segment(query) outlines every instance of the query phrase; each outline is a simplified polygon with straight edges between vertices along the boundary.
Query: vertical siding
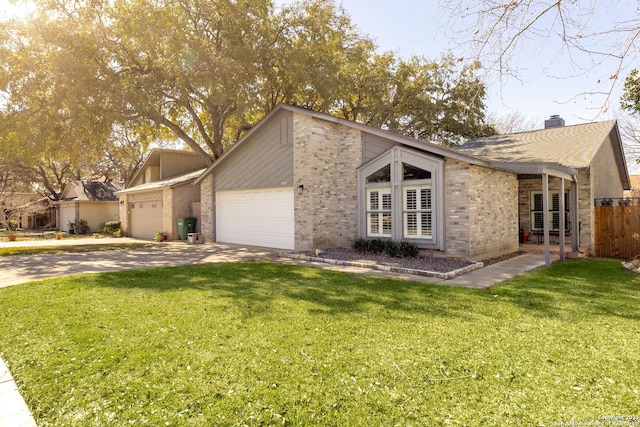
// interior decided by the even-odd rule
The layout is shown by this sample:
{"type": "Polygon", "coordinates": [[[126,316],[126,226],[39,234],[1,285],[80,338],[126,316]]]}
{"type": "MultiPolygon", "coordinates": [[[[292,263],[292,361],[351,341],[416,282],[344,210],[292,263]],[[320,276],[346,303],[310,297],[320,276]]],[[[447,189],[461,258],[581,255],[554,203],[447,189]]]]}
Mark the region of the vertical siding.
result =
{"type": "Polygon", "coordinates": [[[616,160],[610,136],[602,145],[591,163],[591,169],[593,176],[593,194],[594,198],[619,198],[623,197],[623,185],[620,177],[620,173],[616,165],[616,160]]]}
{"type": "Polygon", "coordinates": [[[363,164],[373,159],[383,153],[396,144],[388,140],[374,135],[368,134],[364,134],[363,139],[364,139],[363,156],[363,164]]]}
{"type": "MultiPolygon", "coordinates": [[[[162,152],[160,159],[160,168],[159,179],[163,180],[195,171],[206,167],[207,165],[206,161],[195,154],[187,152],[162,152]]],[[[151,178],[157,174],[151,173],[151,178]]]]}
{"type": "Polygon", "coordinates": [[[217,190],[291,187],[293,183],[293,166],[292,129],[292,113],[283,111],[265,124],[254,134],[226,158],[224,162],[218,169],[214,170],[216,191],[217,190]]]}

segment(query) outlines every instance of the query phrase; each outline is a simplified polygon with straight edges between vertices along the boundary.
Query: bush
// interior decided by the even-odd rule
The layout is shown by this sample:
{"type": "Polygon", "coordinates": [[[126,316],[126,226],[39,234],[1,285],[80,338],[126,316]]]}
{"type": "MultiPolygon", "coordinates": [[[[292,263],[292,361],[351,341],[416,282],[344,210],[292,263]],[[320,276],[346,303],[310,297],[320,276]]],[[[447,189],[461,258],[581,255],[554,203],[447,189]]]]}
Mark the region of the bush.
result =
{"type": "Polygon", "coordinates": [[[385,254],[392,257],[416,257],[419,253],[419,248],[413,243],[405,241],[396,241],[381,239],[371,239],[357,238],[352,245],[352,250],[359,253],[385,254]]]}
{"type": "Polygon", "coordinates": [[[112,235],[121,229],[121,222],[119,221],[107,221],[109,222],[105,222],[103,227],[102,228],[102,232],[106,235],[112,235]]]}

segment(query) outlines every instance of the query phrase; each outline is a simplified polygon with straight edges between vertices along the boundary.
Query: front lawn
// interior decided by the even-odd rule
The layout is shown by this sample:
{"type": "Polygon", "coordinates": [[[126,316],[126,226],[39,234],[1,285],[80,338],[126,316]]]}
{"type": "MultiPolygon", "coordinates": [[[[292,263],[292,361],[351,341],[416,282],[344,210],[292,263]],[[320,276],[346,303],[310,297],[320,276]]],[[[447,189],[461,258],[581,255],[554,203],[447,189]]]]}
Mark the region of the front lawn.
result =
{"type": "Polygon", "coordinates": [[[486,291],[437,286],[268,263],[237,263],[118,272],[50,280],[0,289],[0,349],[40,426],[261,426],[265,425],[318,426],[555,426],[561,423],[595,423],[607,416],[640,417],[640,279],[623,271],[618,260],[584,260],[563,263],[486,291]]]}

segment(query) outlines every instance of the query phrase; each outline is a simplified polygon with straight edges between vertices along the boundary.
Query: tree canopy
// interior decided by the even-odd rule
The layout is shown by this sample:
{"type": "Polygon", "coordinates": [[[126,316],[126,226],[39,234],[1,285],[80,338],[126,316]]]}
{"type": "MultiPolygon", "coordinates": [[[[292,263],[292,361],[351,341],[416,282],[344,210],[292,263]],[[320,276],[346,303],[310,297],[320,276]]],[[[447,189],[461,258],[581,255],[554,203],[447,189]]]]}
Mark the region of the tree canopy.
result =
{"type": "Polygon", "coordinates": [[[38,0],[38,10],[26,20],[1,21],[0,60],[0,155],[3,161],[22,167],[33,180],[37,178],[51,195],[61,190],[62,181],[92,171],[135,167],[146,147],[156,139],[177,139],[211,163],[278,103],[289,103],[402,133],[449,144],[496,131],[484,123],[484,86],[477,76],[478,63],[460,62],[447,55],[437,60],[414,57],[402,60],[391,53],[379,53],[370,38],[360,33],[344,10],[330,0],[303,1],[278,8],[269,0],[38,0]]]}

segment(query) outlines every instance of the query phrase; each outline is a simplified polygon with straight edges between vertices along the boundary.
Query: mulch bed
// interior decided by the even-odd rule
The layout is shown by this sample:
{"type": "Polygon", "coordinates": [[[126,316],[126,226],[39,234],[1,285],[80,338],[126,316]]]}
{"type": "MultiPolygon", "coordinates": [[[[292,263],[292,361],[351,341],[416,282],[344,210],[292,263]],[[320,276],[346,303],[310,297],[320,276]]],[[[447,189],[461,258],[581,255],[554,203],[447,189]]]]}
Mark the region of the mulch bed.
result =
{"type": "MultiPolygon", "coordinates": [[[[463,258],[443,257],[435,256],[431,257],[425,256],[421,256],[414,258],[396,258],[381,254],[364,254],[355,252],[350,249],[342,248],[331,248],[323,250],[318,253],[310,251],[303,252],[304,255],[311,256],[319,256],[323,258],[344,261],[356,262],[364,264],[389,266],[410,269],[430,271],[446,273],[453,271],[472,265],[473,263],[463,258]]],[[[493,258],[483,261],[485,266],[499,262],[522,254],[524,252],[516,252],[499,257],[493,258]]]]}

